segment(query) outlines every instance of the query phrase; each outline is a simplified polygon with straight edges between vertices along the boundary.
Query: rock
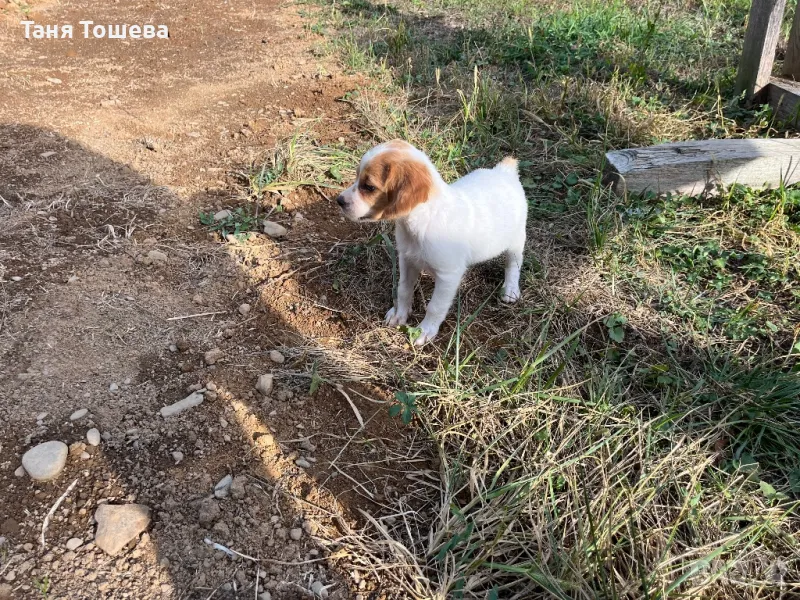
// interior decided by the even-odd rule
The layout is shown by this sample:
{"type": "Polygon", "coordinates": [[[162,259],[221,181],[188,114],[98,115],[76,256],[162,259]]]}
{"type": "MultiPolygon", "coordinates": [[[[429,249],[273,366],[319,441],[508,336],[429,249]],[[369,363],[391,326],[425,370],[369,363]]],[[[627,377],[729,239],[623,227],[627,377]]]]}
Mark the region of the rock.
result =
{"type": "Polygon", "coordinates": [[[213,217],[215,221],[221,221],[228,218],[232,215],[231,211],[226,209],[223,209],[215,213],[213,217]]]}
{"type": "Polygon", "coordinates": [[[81,461],[82,460],[88,460],[92,457],[91,456],[88,452],[84,451],[80,454],[81,461]]]}
{"type": "Polygon", "coordinates": [[[213,365],[224,356],[224,352],[218,348],[214,348],[204,353],[204,360],[207,365],[213,365]]]}
{"type": "Polygon", "coordinates": [[[311,467],[311,465],[307,460],[303,458],[300,458],[295,461],[296,466],[306,469],[307,469],[311,467]]]}
{"type": "Polygon", "coordinates": [[[176,342],[176,348],[182,352],[187,352],[191,347],[191,345],[189,341],[185,339],[181,339],[176,342]]]}
{"type": "Polygon", "coordinates": [[[109,391],[112,393],[116,393],[119,389],[119,388],[118,384],[114,383],[111,383],[109,386],[109,391]]]}
{"type": "Polygon", "coordinates": [[[0,584],[0,600],[13,600],[13,587],[8,584],[0,584]]]}
{"type": "Polygon", "coordinates": [[[171,453],[172,457],[174,460],[176,465],[180,463],[184,458],[184,454],[179,451],[175,451],[171,453]]]}
{"type": "Polygon", "coordinates": [[[166,418],[174,416],[189,409],[199,405],[203,402],[204,396],[198,392],[194,392],[182,400],[171,405],[163,407],[160,411],[162,417],[166,418]]]}
{"type": "Polygon", "coordinates": [[[246,493],[246,487],[247,477],[243,475],[239,475],[233,478],[230,488],[231,496],[235,499],[241,499],[245,497],[246,493]]]}
{"type": "Polygon", "coordinates": [[[271,393],[273,386],[273,374],[265,374],[260,376],[257,383],[255,387],[257,391],[266,396],[267,396],[271,393]]]}
{"type": "Polygon", "coordinates": [[[146,506],[138,504],[116,505],[102,504],[96,509],[94,517],[98,524],[94,542],[97,546],[111,556],[118,554],[127,544],[147,528],[150,523],[150,509],[146,506]]]}
{"type": "Polygon", "coordinates": [[[41,412],[36,415],[36,419],[37,421],[41,421],[45,419],[48,415],[48,413],[46,412],[41,412]]]}
{"type": "Polygon", "coordinates": [[[205,526],[209,526],[219,518],[221,514],[221,510],[216,500],[208,498],[200,502],[198,506],[198,520],[201,525],[205,526]]]}
{"type": "Polygon", "coordinates": [[[290,530],[289,534],[292,540],[293,540],[297,541],[301,539],[303,535],[303,533],[302,529],[298,528],[294,528],[290,530]]]}
{"type": "Polygon", "coordinates": [[[217,483],[214,489],[214,493],[215,497],[221,499],[227,497],[230,491],[233,479],[231,475],[229,474],[217,483]]]}
{"type": "Polygon", "coordinates": [[[152,250],[148,252],[146,257],[149,261],[148,264],[153,263],[161,263],[166,262],[168,258],[166,254],[158,250],[152,250]]]}
{"type": "Polygon", "coordinates": [[[186,134],[188,137],[197,138],[201,137],[201,133],[196,131],[191,131],[193,132],[189,132],[186,134]]]}
{"type": "Polygon", "coordinates": [[[54,478],[58,476],[65,466],[69,450],[66,444],[62,442],[54,440],[40,444],[29,450],[22,456],[22,466],[32,479],[39,481],[46,481],[54,478]]]}
{"type": "Polygon", "coordinates": [[[26,473],[24,467],[20,466],[15,470],[14,475],[17,477],[23,477],[26,473]]]}
{"type": "Polygon", "coordinates": [[[263,232],[270,237],[275,238],[280,238],[286,236],[288,232],[286,228],[279,224],[272,221],[265,220],[263,223],[263,232]]]}
{"type": "Polygon", "coordinates": [[[317,580],[311,586],[311,590],[314,594],[316,596],[320,598],[328,598],[329,592],[321,581],[317,580]]]}
{"type": "Polygon", "coordinates": [[[250,313],[251,309],[251,305],[247,303],[243,303],[238,307],[238,311],[242,316],[246,316],[250,313]]]}
{"type": "MultiPolygon", "coordinates": [[[[258,595],[258,600],[271,600],[271,595],[269,591],[265,591],[258,595]]],[[[2,599],[2,596],[0,596],[0,600],[2,599]]]]}
{"type": "Polygon", "coordinates": [[[88,443],[92,446],[99,446],[101,442],[101,436],[99,430],[95,428],[93,428],[88,431],[86,435],[88,443]]]}
{"type": "Polygon", "coordinates": [[[270,361],[280,364],[284,363],[285,359],[284,355],[280,352],[276,350],[272,350],[269,354],[270,361]]]}
{"type": "Polygon", "coordinates": [[[66,542],[65,547],[70,551],[74,551],[83,545],[83,540],[79,538],[71,538],[66,542]]]}
{"type": "Polygon", "coordinates": [[[80,409],[74,412],[70,415],[70,420],[73,421],[79,420],[88,414],[88,409],[83,408],[85,409],[80,409]]]}

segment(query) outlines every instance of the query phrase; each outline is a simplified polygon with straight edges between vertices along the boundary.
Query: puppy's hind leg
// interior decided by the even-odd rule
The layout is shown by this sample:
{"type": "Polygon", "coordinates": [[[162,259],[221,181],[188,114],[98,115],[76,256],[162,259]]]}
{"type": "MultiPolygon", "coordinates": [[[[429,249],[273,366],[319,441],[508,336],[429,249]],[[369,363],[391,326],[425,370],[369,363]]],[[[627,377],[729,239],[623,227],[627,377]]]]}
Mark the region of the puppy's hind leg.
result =
{"type": "Polygon", "coordinates": [[[520,273],[523,261],[524,239],[523,242],[510,248],[506,252],[505,278],[501,300],[507,303],[513,303],[520,299],[521,294],[519,286],[520,273]]]}

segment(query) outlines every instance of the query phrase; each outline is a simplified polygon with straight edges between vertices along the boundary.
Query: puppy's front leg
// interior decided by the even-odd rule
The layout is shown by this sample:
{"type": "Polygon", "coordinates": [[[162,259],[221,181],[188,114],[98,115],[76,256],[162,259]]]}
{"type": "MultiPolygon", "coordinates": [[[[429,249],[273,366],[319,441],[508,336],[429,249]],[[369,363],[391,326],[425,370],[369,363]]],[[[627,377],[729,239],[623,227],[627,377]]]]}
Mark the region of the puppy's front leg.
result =
{"type": "Polygon", "coordinates": [[[420,346],[433,339],[436,335],[451,306],[465,270],[455,272],[435,274],[435,286],[433,294],[427,308],[426,316],[420,324],[421,333],[414,344],[420,346]]]}
{"type": "Polygon", "coordinates": [[[403,253],[399,253],[399,266],[400,276],[398,284],[397,297],[396,303],[387,313],[385,319],[386,324],[390,326],[396,326],[405,324],[412,308],[413,300],[414,288],[420,274],[421,270],[420,266],[412,259],[406,256],[403,253]]]}

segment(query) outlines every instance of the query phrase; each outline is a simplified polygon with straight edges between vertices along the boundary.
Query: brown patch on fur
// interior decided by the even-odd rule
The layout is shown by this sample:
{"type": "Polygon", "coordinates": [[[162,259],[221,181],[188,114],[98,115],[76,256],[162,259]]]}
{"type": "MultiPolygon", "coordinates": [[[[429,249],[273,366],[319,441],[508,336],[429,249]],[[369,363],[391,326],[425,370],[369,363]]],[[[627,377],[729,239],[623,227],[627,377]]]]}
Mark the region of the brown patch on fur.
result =
{"type": "Polygon", "coordinates": [[[392,149],[378,155],[365,166],[359,176],[359,193],[364,201],[372,205],[370,218],[376,220],[387,220],[396,219],[407,215],[419,204],[426,202],[433,186],[433,182],[427,166],[419,161],[409,158],[407,154],[397,149],[392,149]],[[367,191],[366,186],[375,187],[373,191],[367,191]]]}

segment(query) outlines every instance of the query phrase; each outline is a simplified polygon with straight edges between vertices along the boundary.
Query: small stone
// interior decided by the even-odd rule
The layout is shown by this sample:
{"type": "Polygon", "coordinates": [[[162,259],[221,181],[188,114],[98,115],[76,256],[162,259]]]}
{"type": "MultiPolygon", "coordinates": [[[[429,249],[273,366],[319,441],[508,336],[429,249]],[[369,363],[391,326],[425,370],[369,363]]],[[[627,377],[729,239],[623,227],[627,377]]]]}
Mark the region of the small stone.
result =
{"type": "Polygon", "coordinates": [[[88,409],[83,408],[85,409],[80,409],[74,412],[70,415],[70,419],[71,421],[75,421],[80,419],[84,417],[88,414],[88,409]]]}
{"type": "Polygon", "coordinates": [[[201,525],[205,526],[209,526],[219,518],[221,514],[221,510],[216,500],[208,498],[200,502],[198,506],[198,520],[201,525]]]}
{"type": "Polygon", "coordinates": [[[88,460],[92,457],[91,456],[88,452],[84,451],[80,454],[81,461],[82,460],[88,460]]]}
{"type": "Polygon", "coordinates": [[[216,391],[217,389],[217,385],[212,381],[210,381],[206,383],[206,389],[210,391],[216,391]]]}
{"type": "Polygon", "coordinates": [[[71,538],[66,542],[65,547],[70,551],[76,551],[79,547],[83,545],[83,540],[79,538],[71,538]]]}
{"type": "Polygon", "coordinates": [[[65,466],[69,450],[66,444],[62,442],[54,440],[40,444],[29,450],[22,456],[22,466],[32,479],[39,481],[46,481],[54,478],[58,476],[65,466]]]}
{"type": "Polygon", "coordinates": [[[223,209],[215,213],[213,217],[215,221],[221,221],[228,218],[232,215],[231,211],[226,209],[223,209]]]}
{"type": "Polygon", "coordinates": [[[15,470],[14,475],[17,477],[23,477],[26,473],[24,467],[20,466],[15,470]]]}
{"type": "Polygon", "coordinates": [[[48,413],[46,412],[41,412],[37,414],[36,419],[37,421],[41,421],[45,419],[48,415],[48,413]]]}
{"type": "Polygon", "coordinates": [[[263,232],[270,237],[275,238],[280,238],[286,236],[288,232],[286,228],[279,224],[272,221],[265,220],[263,223],[263,232]]]}
{"type": "Polygon", "coordinates": [[[230,473],[217,483],[214,489],[214,493],[215,497],[221,499],[227,497],[230,491],[233,479],[230,473]]]}
{"type": "Polygon", "coordinates": [[[73,275],[69,277],[67,281],[67,284],[71,285],[77,283],[79,280],[78,276],[74,275],[73,275]]]}
{"type": "Polygon", "coordinates": [[[13,588],[11,585],[3,583],[5,584],[0,584],[0,600],[13,600],[13,588]]]}
{"type": "Polygon", "coordinates": [[[201,294],[195,294],[192,298],[192,302],[195,304],[200,305],[204,305],[205,303],[205,299],[203,295],[201,294]]]}
{"type": "Polygon", "coordinates": [[[270,361],[280,364],[284,363],[285,359],[284,355],[280,352],[276,350],[272,350],[269,354],[270,361]]]}
{"type": "Polygon", "coordinates": [[[246,487],[247,477],[243,475],[239,475],[233,478],[230,488],[231,496],[235,499],[241,499],[245,497],[246,493],[246,487]]]}
{"type": "Polygon", "coordinates": [[[177,346],[173,344],[172,343],[169,347],[169,351],[174,353],[175,352],[178,350],[177,346]]]}
{"type": "Polygon", "coordinates": [[[109,391],[112,393],[118,392],[119,388],[118,384],[114,383],[111,383],[109,386],[109,391]]]}
{"type": "Polygon", "coordinates": [[[204,396],[198,392],[194,392],[182,400],[171,405],[163,407],[160,411],[161,416],[167,418],[178,414],[201,404],[204,400],[204,396]]]}
{"type": "Polygon", "coordinates": [[[207,365],[213,365],[224,356],[224,352],[218,348],[214,348],[204,353],[204,360],[207,365]]]}
{"type": "Polygon", "coordinates": [[[273,374],[265,374],[260,376],[257,383],[255,387],[257,391],[266,396],[270,394],[273,388],[273,374]]]}
{"type": "Polygon", "coordinates": [[[99,430],[95,428],[91,428],[86,434],[88,443],[92,446],[99,446],[101,441],[101,436],[99,430]]]}
{"type": "Polygon", "coordinates": [[[221,520],[214,525],[212,529],[217,532],[221,534],[224,538],[228,538],[230,535],[230,529],[228,525],[221,520]]]}
{"type": "Polygon", "coordinates": [[[146,255],[150,262],[156,262],[161,263],[166,262],[168,258],[166,254],[158,250],[152,250],[146,255]]]}
{"type": "Polygon", "coordinates": [[[296,465],[301,468],[306,469],[310,468],[311,464],[304,458],[300,458],[295,461],[296,465]]]}
{"type": "Polygon", "coordinates": [[[176,348],[182,352],[187,352],[191,347],[190,341],[183,339],[176,341],[176,348]]]}
{"type": "Polygon", "coordinates": [[[186,135],[189,137],[193,138],[197,138],[201,137],[201,133],[196,131],[191,131],[193,132],[188,132],[186,135]]]}
{"type": "Polygon", "coordinates": [[[180,451],[175,451],[171,453],[171,455],[174,460],[176,465],[180,463],[184,458],[184,454],[180,451]]]}
{"type": "Polygon", "coordinates": [[[258,600],[270,600],[272,599],[271,594],[269,591],[265,591],[258,595],[258,600]]]}
{"type": "Polygon", "coordinates": [[[303,535],[303,533],[302,529],[298,528],[294,528],[290,530],[289,534],[292,540],[293,540],[297,541],[301,539],[303,535]]]}
{"type": "Polygon", "coordinates": [[[250,313],[251,309],[251,305],[247,303],[243,303],[238,307],[238,311],[242,316],[246,316],[250,313]]]}
{"type": "Polygon", "coordinates": [[[311,586],[311,590],[317,597],[322,598],[328,598],[329,592],[321,581],[317,580],[311,586]]]}
{"type": "Polygon", "coordinates": [[[119,553],[130,541],[134,539],[147,528],[150,522],[150,509],[146,506],[138,504],[118,505],[102,504],[96,509],[94,517],[98,524],[94,542],[99,547],[108,554],[113,556],[119,553]]]}

